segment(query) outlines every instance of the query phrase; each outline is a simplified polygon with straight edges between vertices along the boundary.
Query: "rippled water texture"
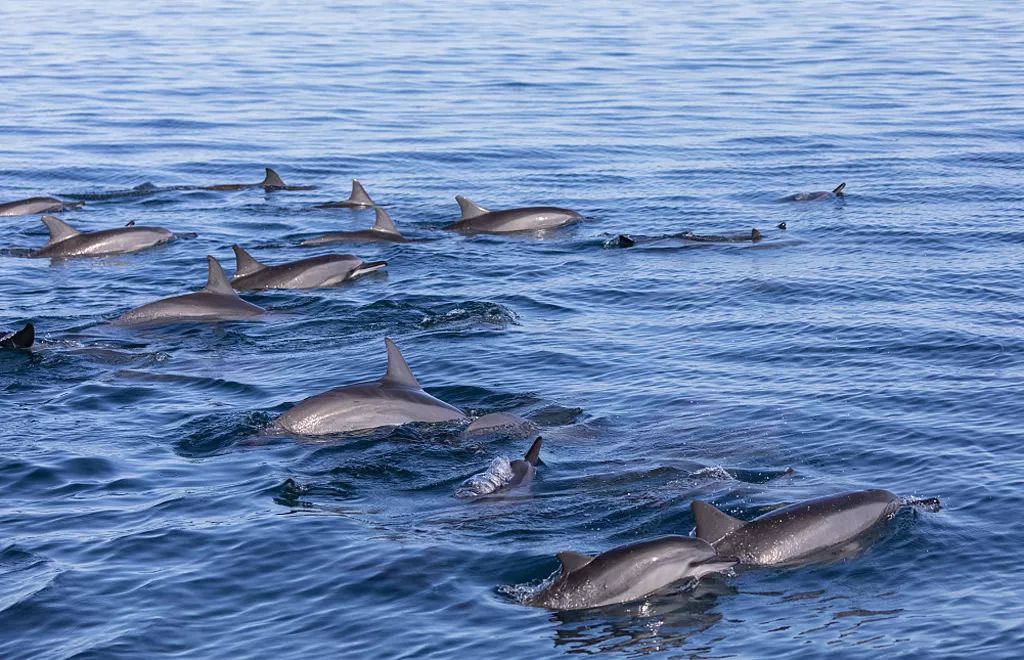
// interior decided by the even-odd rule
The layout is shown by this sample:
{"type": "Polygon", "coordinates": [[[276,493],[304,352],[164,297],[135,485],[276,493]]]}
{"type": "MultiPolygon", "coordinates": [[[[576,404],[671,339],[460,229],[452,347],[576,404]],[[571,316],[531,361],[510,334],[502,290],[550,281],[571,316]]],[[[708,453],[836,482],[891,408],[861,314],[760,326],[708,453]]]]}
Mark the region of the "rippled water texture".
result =
{"type": "Polygon", "coordinates": [[[583,2],[553,6],[417,2],[309,7],[303,2],[4,2],[0,6],[0,202],[42,194],[88,201],[62,218],[89,231],[136,222],[198,235],[131,256],[53,262],[21,256],[47,240],[39,217],[0,218],[0,330],[35,321],[39,341],[31,353],[0,353],[0,658],[276,657],[533,658],[575,654],[729,657],[1017,657],[1024,643],[1022,399],[1024,16],[1019,3],[646,3],[583,2]],[[828,565],[746,572],[624,605],[563,615],[525,606],[516,600],[555,571],[558,550],[589,552],[694,528],[689,503],[701,497],[744,519],[800,499],[871,486],[944,501],[940,513],[903,511],[862,556],[828,565]],[[514,411],[541,427],[543,463],[531,488],[512,497],[460,500],[454,492],[498,457],[520,458],[530,441],[496,434],[463,438],[459,425],[401,428],[315,442],[266,434],[270,420],[306,396],[384,373],[384,336],[393,336],[428,392],[473,413],[514,411]],[[274,313],[263,322],[128,329],[109,322],[130,307],[202,286],[209,253],[233,270],[236,241],[270,264],[337,251],[388,262],[388,269],[334,289],[246,295],[274,313]],[[541,237],[463,237],[440,229],[457,218],[456,193],[492,209],[546,203],[580,211],[585,223],[541,237]],[[346,197],[355,176],[415,242],[299,248],[301,238],[371,226],[373,212],[313,208],[346,197]],[[173,187],[261,181],[265,165],[313,192],[205,191],[173,187]],[[690,244],[666,235],[748,233],[755,226],[766,235],[760,243],[690,244]],[[784,195],[830,189],[846,181],[845,199],[783,204],[784,195]],[[632,248],[612,247],[619,233],[638,239],[632,248]]]}

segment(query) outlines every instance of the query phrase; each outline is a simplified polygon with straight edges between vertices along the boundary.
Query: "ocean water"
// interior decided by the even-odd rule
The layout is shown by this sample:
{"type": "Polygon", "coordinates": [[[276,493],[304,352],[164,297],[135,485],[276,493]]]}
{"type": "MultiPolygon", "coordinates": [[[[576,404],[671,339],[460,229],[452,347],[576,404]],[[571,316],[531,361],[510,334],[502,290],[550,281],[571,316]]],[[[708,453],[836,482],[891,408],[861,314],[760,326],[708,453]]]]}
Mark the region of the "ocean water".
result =
{"type": "Polygon", "coordinates": [[[608,657],[1018,657],[1024,642],[1024,583],[1017,563],[1024,538],[1024,331],[1024,176],[1024,14],[1018,2],[769,2],[528,4],[454,3],[151,2],[123,3],[5,0],[0,7],[0,202],[41,194],[88,201],[62,218],[84,230],[146,223],[197,236],[131,256],[52,262],[23,256],[47,239],[38,217],[0,218],[0,329],[34,321],[39,340],[31,352],[0,351],[0,658],[539,658],[581,654],[608,657]],[[873,486],[943,501],[939,513],[903,510],[870,549],[843,562],[776,570],[749,570],[619,606],[569,613],[527,607],[518,599],[557,569],[557,551],[598,552],[636,540],[693,530],[690,501],[703,498],[744,519],[800,499],[873,486]],[[265,435],[271,419],[308,395],[384,373],[384,336],[395,338],[426,390],[475,414],[512,410],[536,422],[546,440],[536,482],[518,497],[468,502],[453,495],[463,480],[527,449],[522,438],[463,438],[457,426],[401,428],[315,441],[265,435]],[[203,286],[207,253],[233,267],[230,245],[237,242],[270,264],[338,250],[389,262],[388,270],[333,289],[246,295],[274,313],[261,322],[126,329],[109,322],[131,307],[203,286]],[[456,193],[493,208],[546,203],[579,210],[586,222],[541,236],[466,237],[441,230],[457,217],[456,193]],[[369,227],[373,212],[313,207],[345,196],[355,176],[417,243],[299,248],[298,240],[326,231],[369,227]],[[259,181],[266,165],[313,192],[199,191],[173,187],[259,181]],[[760,243],[685,245],[670,234],[748,232],[754,226],[766,234],[760,243]],[[846,181],[845,198],[785,204],[786,194],[830,189],[846,181]],[[640,239],[628,250],[607,243],[622,232],[640,239]]]}

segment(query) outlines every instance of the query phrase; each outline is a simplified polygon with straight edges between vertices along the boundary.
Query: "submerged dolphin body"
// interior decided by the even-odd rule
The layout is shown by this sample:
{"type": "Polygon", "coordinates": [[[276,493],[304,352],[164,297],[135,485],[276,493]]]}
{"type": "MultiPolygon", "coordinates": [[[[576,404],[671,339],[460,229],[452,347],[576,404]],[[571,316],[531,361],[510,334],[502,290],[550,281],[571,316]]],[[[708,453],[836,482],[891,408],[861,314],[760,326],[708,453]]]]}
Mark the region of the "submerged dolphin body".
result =
{"type": "Polygon", "coordinates": [[[568,209],[553,207],[531,207],[494,211],[490,211],[476,204],[464,196],[455,197],[461,209],[461,219],[445,228],[469,234],[482,233],[504,233],[552,229],[568,225],[583,220],[579,213],[568,209]]]}
{"type": "Polygon", "coordinates": [[[9,217],[47,213],[54,213],[84,206],[84,202],[69,202],[50,197],[34,197],[0,204],[0,216],[9,217]]]}
{"type": "Polygon", "coordinates": [[[757,228],[753,228],[749,233],[729,235],[701,235],[688,232],[674,236],[692,242],[716,243],[747,242],[759,242],[762,238],[762,234],[757,228]]]}
{"type": "Polygon", "coordinates": [[[33,345],[35,335],[33,323],[27,323],[20,331],[5,333],[0,333],[0,348],[10,348],[25,349],[29,348],[33,345]]]}
{"type": "Polygon", "coordinates": [[[262,187],[266,192],[272,192],[284,190],[291,191],[314,190],[315,186],[292,186],[285,184],[279,175],[272,169],[268,167],[264,169],[266,173],[264,180],[258,183],[226,184],[220,184],[209,186],[204,186],[196,189],[205,190],[228,191],[262,187]]]}
{"type": "Polygon", "coordinates": [[[37,257],[58,257],[97,256],[128,253],[139,251],[170,241],[174,238],[174,234],[166,229],[158,227],[129,226],[93,232],[80,232],[58,218],[51,216],[45,216],[41,219],[49,231],[50,237],[45,246],[33,252],[30,256],[37,257]]]}
{"type": "Polygon", "coordinates": [[[375,223],[369,230],[334,232],[301,241],[299,246],[317,246],[331,243],[367,241],[404,243],[409,241],[397,229],[388,213],[383,208],[375,207],[376,218],[375,223]]]}
{"type": "Polygon", "coordinates": [[[844,197],[845,182],[840,184],[831,191],[819,191],[798,193],[784,197],[778,201],[791,202],[815,201],[835,199],[844,197]]]}
{"type": "Polygon", "coordinates": [[[698,538],[674,535],[618,547],[594,557],[571,552],[561,552],[557,556],[561,564],[561,572],[551,583],[532,597],[527,604],[558,610],[570,610],[597,607],[640,599],[664,587],[685,579],[698,579],[707,574],[725,571],[737,563],[734,558],[720,556],[711,545],[698,538]]]}
{"type": "Polygon", "coordinates": [[[839,552],[872,538],[872,532],[878,531],[882,523],[891,518],[905,503],[889,491],[877,489],[851,492],[803,501],[775,510],[747,522],[732,517],[703,501],[693,501],[691,507],[696,523],[696,536],[710,543],[722,554],[737,557],[741,563],[760,566],[805,563],[824,557],[830,551],[839,552]]]}
{"type": "Polygon", "coordinates": [[[365,262],[357,257],[347,254],[334,254],[309,258],[274,266],[268,266],[259,262],[239,245],[232,245],[236,258],[236,272],[230,283],[237,290],[291,289],[302,289],[334,286],[363,274],[379,270],[387,265],[386,261],[365,262]]]}
{"type": "Polygon", "coordinates": [[[115,323],[136,325],[198,321],[207,322],[249,320],[264,314],[266,310],[241,299],[232,287],[219,263],[212,256],[208,256],[208,281],[204,288],[196,292],[172,297],[156,301],[126,312],[116,319],[115,323]]]}
{"type": "Polygon", "coordinates": [[[274,424],[279,428],[292,433],[312,436],[373,429],[378,427],[397,426],[413,422],[439,422],[463,419],[467,416],[459,409],[429,395],[421,387],[394,342],[387,337],[385,341],[388,359],[386,374],[378,380],[343,386],[306,399],[278,417],[274,424]]]}
{"type": "Polygon", "coordinates": [[[357,179],[352,179],[352,188],[350,196],[345,200],[333,202],[329,202],[317,205],[316,208],[352,208],[356,209],[374,207],[376,206],[375,202],[372,200],[363,186],[357,179]]]}

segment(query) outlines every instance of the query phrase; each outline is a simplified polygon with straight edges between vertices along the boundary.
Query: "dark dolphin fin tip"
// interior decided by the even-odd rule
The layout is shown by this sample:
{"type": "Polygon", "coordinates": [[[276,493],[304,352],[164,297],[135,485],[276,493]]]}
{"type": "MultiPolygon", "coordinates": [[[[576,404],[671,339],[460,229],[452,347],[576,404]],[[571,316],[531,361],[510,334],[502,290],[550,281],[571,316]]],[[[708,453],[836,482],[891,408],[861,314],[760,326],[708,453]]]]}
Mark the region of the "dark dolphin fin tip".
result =
{"type": "Polygon", "coordinates": [[[236,258],[236,268],[235,277],[252,274],[267,267],[259,262],[248,253],[245,249],[235,243],[232,247],[236,258]]]}
{"type": "Polygon", "coordinates": [[[844,183],[839,184],[832,192],[837,195],[842,195],[846,185],[845,181],[844,183]]]}
{"type": "Polygon", "coordinates": [[[40,219],[48,229],[50,236],[47,245],[51,245],[80,234],[78,231],[65,222],[54,216],[50,215],[45,215],[40,219]]]}
{"type": "Polygon", "coordinates": [[[566,575],[587,565],[594,559],[594,557],[570,551],[565,551],[557,554],[556,557],[561,564],[562,575],[566,575]]]}
{"type": "Polygon", "coordinates": [[[132,227],[136,225],[136,220],[131,220],[125,224],[125,227],[132,227]]]}
{"type": "Polygon", "coordinates": [[[762,236],[761,232],[756,228],[751,229],[751,240],[755,242],[761,240],[762,236]]]}
{"type": "Polygon", "coordinates": [[[533,466],[537,466],[539,460],[539,456],[543,439],[540,435],[534,441],[524,457],[524,460],[528,462],[533,466]]]}
{"type": "Polygon", "coordinates": [[[421,387],[401,353],[393,341],[389,338],[385,338],[385,343],[387,351],[387,371],[381,382],[387,384],[422,389],[421,387]]]}
{"type": "Polygon", "coordinates": [[[389,214],[381,207],[375,207],[376,220],[371,230],[399,236],[402,236],[394,224],[389,214]]]}
{"type": "Polygon", "coordinates": [[[206,285],[201,291],[208,293],[224,294],[237,296],[218,261],[212,256],[208,256],[208,280],[206,285]]]}
{"type": "Polygon", "coordinates": [[[787,228],[787,224],[786,222],[782,222],[777,225],[778,229],[782,230],[786,230],[787,228]]]}
{"type": "Polygon", "coordinates": [[[284,188],[286,185],[278,174],[272,168],[266,167],[266,175],[261,185],[266,188],[284,188]]]}
{"type": "Polygon", "coordinates": [[[460,207],[462,220],[466,220],[478,217],[490,212],[466,197],[460,195],[455,197],[460,207]]]}
{"type": "Polygon", "coordinates": [[[746,524],[744,521],[735,518],[719,510],[709,503],[698,500],[694,500],[691,504],[691,509],[695,520],[697,537],[712,544],[746,524]]]}
{"type": "Polygon", "coordinates": [[[347,201],[356,204],[368,206],[374,206],[375,204],[361,183],[356,179],[352,179],[352,191],[347,201]]]}

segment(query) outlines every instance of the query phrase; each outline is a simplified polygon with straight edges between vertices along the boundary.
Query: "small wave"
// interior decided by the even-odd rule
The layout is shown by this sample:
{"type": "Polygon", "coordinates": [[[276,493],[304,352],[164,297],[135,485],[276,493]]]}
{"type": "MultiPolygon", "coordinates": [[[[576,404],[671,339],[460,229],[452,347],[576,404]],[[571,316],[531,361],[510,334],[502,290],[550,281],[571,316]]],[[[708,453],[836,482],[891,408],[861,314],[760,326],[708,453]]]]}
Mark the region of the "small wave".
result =
{"type": "Polygon", "coordinates": [[[494,326],[502,328],[512,325],[520,325],[518,314],[500,304],[487,302],[468,301],[457,303],[444,304],[426,310],[418,325],[424,328],[463,328],[484,325],[494,326]]]}
{"type": "Polygon", "coordinates": [[[491,494],[508,485],[514,477],[509,459],[503,455],[494,459],[485,471],[474,475],[465,480],[455,492],[456,497],[462,499],[469,499],[491,494]]]}

